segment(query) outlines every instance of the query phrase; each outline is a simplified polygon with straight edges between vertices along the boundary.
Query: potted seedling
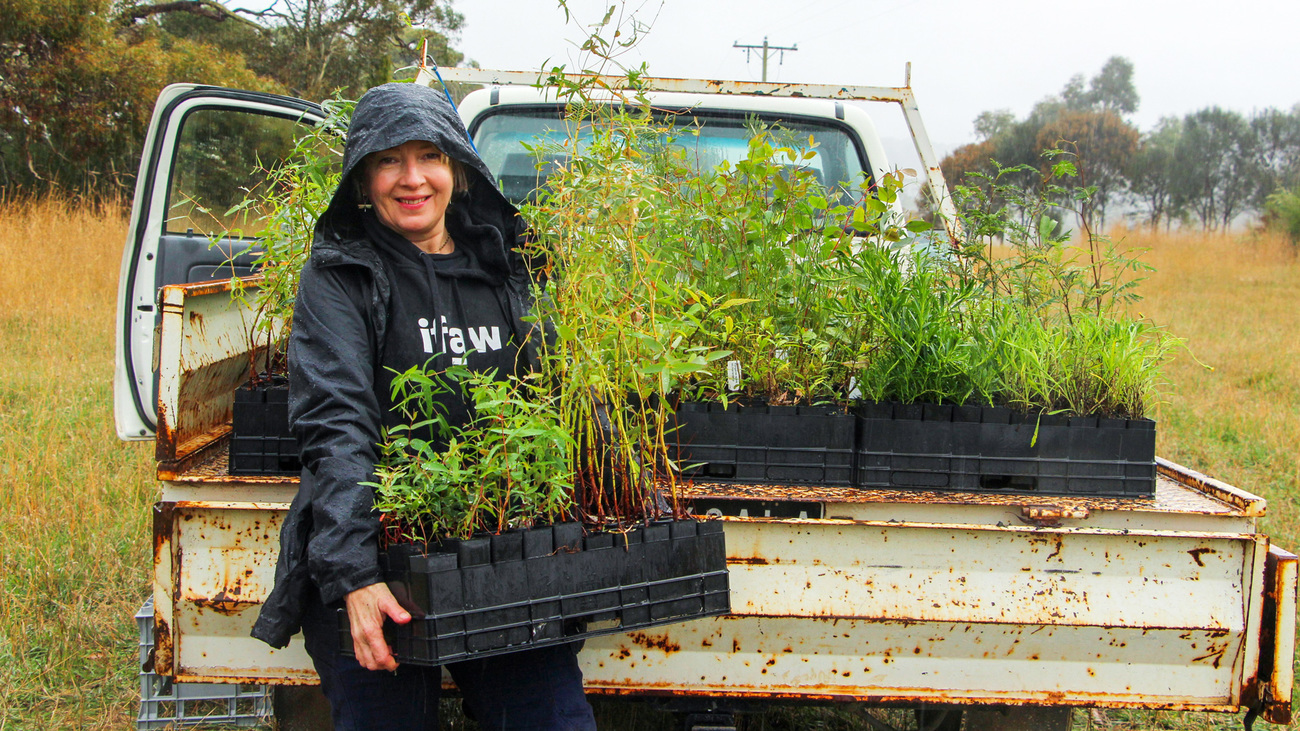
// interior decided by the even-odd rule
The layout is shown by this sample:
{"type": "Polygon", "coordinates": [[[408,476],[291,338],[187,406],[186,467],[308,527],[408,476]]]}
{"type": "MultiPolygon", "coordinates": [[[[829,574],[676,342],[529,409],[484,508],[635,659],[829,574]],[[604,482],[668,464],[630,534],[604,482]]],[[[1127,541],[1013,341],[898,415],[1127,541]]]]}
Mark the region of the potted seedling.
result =
{"type": "MultiPolygon", "coordinates": [[[[574,479],[587,467],[574,461],[575,438],[560,408],[561,399],[542,372],[503,381],[456,366],[437,374],[416,367],[394,378],[394,399],[410,422],[387,432],[373,488],[384,525],[382,564],[389,587],[414,617],[408,626],[387,626],[388,640],[400,662],[434,665],[456,660],[505,653],[593,636],[726,613],[730,605],[721,523],[649,519],[630,525],[580,523],[583,512],[574,501],[574,479]],[[473,412],[466,424],[452,424],[437,410],[437,394],[452,387],[463,390],[473,412]]],[[[352,645],[345,612],[340,612],[340,645],[349,652],[352,645]]]]}
{"type": "MultiPolygon", "coordinates": [[[[341,136],[351,112],[352,102],[335,99],[324,103],[327,119],[302,133],[288,158],[275,168],[267,171],[265,187],[248,191],[244,201],[226,213],[226,217],[253,209],[264,212],[253,269],[258,273],[254,278],[232,280],[232,297],[253,313],[247,332],[249,343],[248,382],[235,390],[232,408],[232,434],[229,453],[230,474],[297,474],[301,468],[298,443],[289,429],[286,348],[300,273],[307,260],[316,220],[322,214],[338,184],[341,136]]],[[[239,236],[241,232],[224,232],[222,236],[239,236]]]]}
{"type": "MultiPolygon", "coordinates": [[[[903,226],[890,215],[902,176],[884,176],[854,205],[839,204],[801,164],[815,155],[771,130],[755,129],[746,159],[700,174],[673,156],[672,131],[625,117],[612,119],[617,146],[603,158],[578,149],[563,151],[574,163],[551,180],[560,187],[534,211],[552,238],[575,242],[557,258],[594,279],[571,278],[589,289],[582,332],[600,332],[596,378],[584,375],[574,382],[608,384],[595,400],[609,404],[621,390],[656,397],[641,445],[665,436],[668,471],[653,476],[671,483],[677,472],[695,480],[793,483],[1131,496],[1154,490],[1154,429],[1142,412],[1172,341],[1154,326],[1124,316],[1138,262],[1089,232],[1082,258],[1069,253],[1069,237],[1046,213],[1067,192],[1048,178],[1038,200],[1021,199],[1015,215],[973,217],[967,229],[986,240],[991,230],[1014,244],[1011,255],[994,254],[977,245],[938,248],[911,237],[928,227],[919,221],[903,226]]],[[[632,449],[643,465],[657,464],[660,454],[632,449]]],[[[1052,175],[1069,175],[1069,163],[1061,160],[1052,175]]]]}
{"type": "MultiPolygon", "coordinates": [[[[1130,497],[1151,496],[1155,486],[1155,424],[1144,415],[1158,387],[1160,366],[1176,343],[1159,328],[1128,315],[1123,308],[1135,301],[1131,274],[1143,266],[1108,240],[1084,231],[1084,248],[1071,247],[1071,236],[1047,215],[1048,203],[1059,203],[1064,192],[1053,178],[1072,174],[1071,164],[1058,159],[1037,197],[1026,197],[1000,179],[991,180],[1000,199],[1016,201],[1015,212],[972,213],[967,228],[984,241],[959,248],[923,249],[905,253],[876,247],[860,249],[843,257],[842,267],[857,284],[838,305],[844,318],[869,320],[876,335],[853,374],[865,402],[860,406],[855,484],[859,486],[1130,497]],[[995,236],[1011,246],[995,252],[989,239],[995,236]]],[[[966,187],[967,200],[987,193],[966,187]]]]}
{"type": "Polygon", "coordinates": [[[906,231],[890,215],[900,178],[888,175],[868,191],[866,181],[857,181],[856,204],[846,205],[843,192],[823,184],[811,167],[818,153],[807,141],[796,140],[779,128],[754,127],[745,158],[692,179],[685,188],[685,204],[695,210],[694,229],[683,234],[677,275],[702,302],[738,303],[710,327],[698,329],[694,338],[705,346],[730,352],[724,366],[696,376],[684,386],[676,415],[676,458],[686,475],[697,480],[852,485],[855,421],[847,408],[852,396],[851,365],[867,321],[839,318],[834,305],[849,283],[833,268],[838,256],[861,245],[864,236],[900,239],[906,231]]]}
{"type": "Polygon", "coordinates": [[[664,261],[645,245],[656,212],[673,215],[665,195],[654,191],[627,156],[660,133],[650,116],[620,111],[585,116],[586,138],[543,153],[544,159],[569,158],[524,212],[535,231],[522,252],[536,264],[533,320],[553,333],[541,346],[540,371],[500,382],[453,368],[437,374],[415,369],[394,380],[395,396],[413,426],[388,432],[374,489],[386,527],[387,581],[416,617],[409,626],[388,628],[390,641],[400,661],[435,664],[729,612],[725,546],[720,522],[694,520],[679,499],[666,452],[667,396],[685,378],[723,356],[686,342],[703,314],[678,288],[665,285],[664,261]],[[464,425],[450,424],[431,406],[440,388],[463,388],[474,417],[464,425]],[[441,436],[436,445],[413,436],[431,427],[441,436]]]}

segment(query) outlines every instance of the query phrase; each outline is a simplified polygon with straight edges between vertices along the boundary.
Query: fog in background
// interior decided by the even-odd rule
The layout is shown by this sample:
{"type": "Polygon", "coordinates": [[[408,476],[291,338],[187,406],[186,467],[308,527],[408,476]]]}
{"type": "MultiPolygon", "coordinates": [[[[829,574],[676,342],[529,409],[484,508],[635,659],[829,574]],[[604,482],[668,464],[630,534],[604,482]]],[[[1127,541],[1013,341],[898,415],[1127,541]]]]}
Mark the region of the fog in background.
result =
{"type": "MultiPolygon", "coordinates": [[[[1112,55],[1131,59],[1142,104],[1130,120],[1146,132],[1163,116],[1179,116],[1214,104],[1246,113],[1267,107],[1288,109],[1300,101],[1300,48],[1294,32],[1300,25],[1300,2],[1246,0],[1230,3],[1095,0],[1091,2],[912,0],[843,2],[839,0],[666,0],[623,5],[654,27],[624,59],[629,66],[646,61],[653,76],[759,80],[762,68],[758,54],[733,48],[734,43],[799,47],[769,60],[769,81],[902,86],[905,62],[912,61],[912,82],[927,128],[939,154],[976,139],[971,123],[981,111],[1005,108],[1022,118],[1040,99],[1057,93],[1075,73],[1090,79],[1112,55]]],[[[460,0],[453,5],[466,19],[457,47],[483,68],[531,70],[562,63],[576,71],[584,58],[574,45],[583,35],[553,0],[460,0]]],[[[869,105],[895,166],[910,167],[917,163],[902,116],[893,105],[869,105]]],[[[597,23],[611,3],[574,0],[568,3],[576,22],[597,23]]]]}

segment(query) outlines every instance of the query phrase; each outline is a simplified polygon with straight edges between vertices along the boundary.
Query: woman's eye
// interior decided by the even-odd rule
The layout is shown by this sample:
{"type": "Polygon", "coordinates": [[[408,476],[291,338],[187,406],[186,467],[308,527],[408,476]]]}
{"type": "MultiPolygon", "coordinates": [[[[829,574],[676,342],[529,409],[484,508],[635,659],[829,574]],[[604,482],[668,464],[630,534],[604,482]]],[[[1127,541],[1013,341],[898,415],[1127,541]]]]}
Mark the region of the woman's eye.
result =
{"type": "Polygon", "coordinates": [[[424,155],[424,159],[430,161],[436,162],[441,160],[443,157],[443,153],[439,152],[426,152],[424,155]]]}

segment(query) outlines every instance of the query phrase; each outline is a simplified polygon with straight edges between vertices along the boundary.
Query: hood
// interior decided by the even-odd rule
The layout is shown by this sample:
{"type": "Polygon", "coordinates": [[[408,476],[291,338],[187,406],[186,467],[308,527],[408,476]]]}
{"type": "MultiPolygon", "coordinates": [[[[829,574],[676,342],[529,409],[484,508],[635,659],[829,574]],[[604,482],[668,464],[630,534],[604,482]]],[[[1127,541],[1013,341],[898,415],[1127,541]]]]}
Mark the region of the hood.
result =
{"type": "Polygon", "coordinates": [[[362,160],[371,153],[392,148],[413,140],[430,141],[464,166],[469,185],[467,190],[453,196],[448,208],[448,219],[472,228],[474,253],[487,273],[506,277],[523,262],[514,250],[521,227],[517,210],[500,192],[492,180],[490,171],[475,151],[460,116],[443,93],[422,85],[410,83],[389,83],[371,89],[358,101],[350,121],[344,153],[341,182],[316,227],[316,243],[366,236],[361,221],[362,212],[358,208],[351,181],[362,160]]]}

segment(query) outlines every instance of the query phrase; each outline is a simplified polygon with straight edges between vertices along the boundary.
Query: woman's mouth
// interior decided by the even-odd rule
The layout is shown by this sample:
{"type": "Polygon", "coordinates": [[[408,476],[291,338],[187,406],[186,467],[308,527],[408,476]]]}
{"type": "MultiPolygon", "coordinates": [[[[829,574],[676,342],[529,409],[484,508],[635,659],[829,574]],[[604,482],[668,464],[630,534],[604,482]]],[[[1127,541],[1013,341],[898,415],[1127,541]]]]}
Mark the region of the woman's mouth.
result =
{"type": "Polygon", "coordinates": [[[418,208],[431,198],[431,196],[423,196],[419,197],[400,197],[396,199],[399,204],[407,208],[418,208]]]}

